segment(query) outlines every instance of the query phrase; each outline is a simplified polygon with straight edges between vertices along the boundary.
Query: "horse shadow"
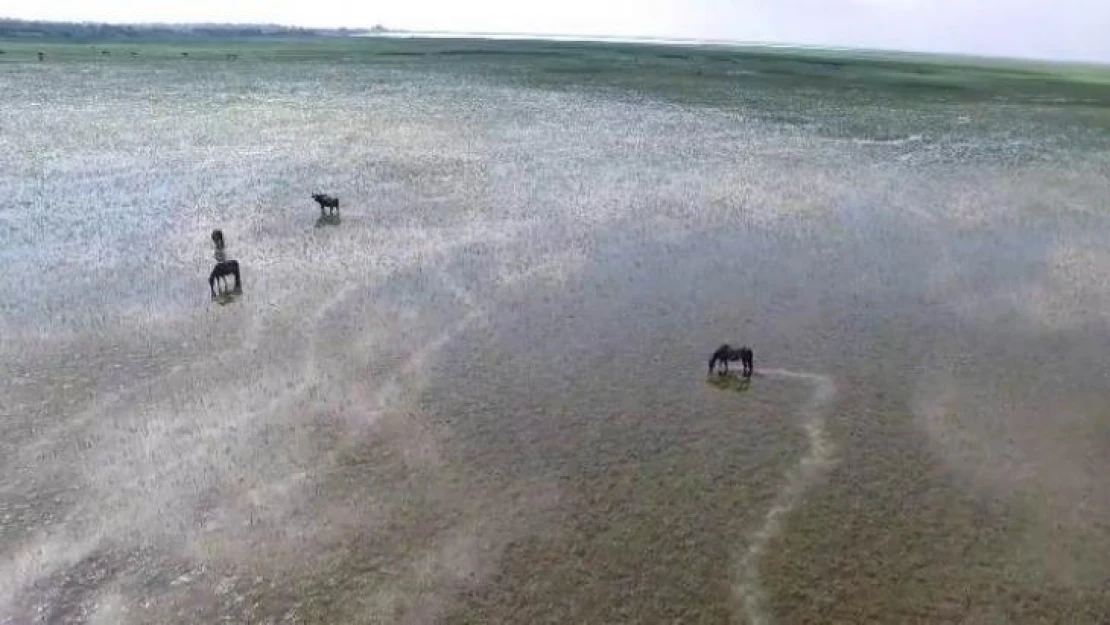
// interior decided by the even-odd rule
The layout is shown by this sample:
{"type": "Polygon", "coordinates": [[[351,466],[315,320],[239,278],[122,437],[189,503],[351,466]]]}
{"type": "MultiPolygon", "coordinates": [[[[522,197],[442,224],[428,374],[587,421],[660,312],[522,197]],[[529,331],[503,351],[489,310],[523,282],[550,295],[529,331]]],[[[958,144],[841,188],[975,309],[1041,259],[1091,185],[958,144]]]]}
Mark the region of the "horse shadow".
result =
{"type": "Polygon", "coordinates": [[[337,213],[327,213],[320,216],[315,223],[315,228],[320,228],[330,226],[339,226],[341,222],[341,216],[337,213]]]}
{"type": "Polygon", "coordinates": [[[707,382],[712,386],[720,390],[726,390],[743,393],[749,390],[751,386],[751,377],[746,377],[729,373],[724,375],[712,375],[708,376],[707,382]]]}

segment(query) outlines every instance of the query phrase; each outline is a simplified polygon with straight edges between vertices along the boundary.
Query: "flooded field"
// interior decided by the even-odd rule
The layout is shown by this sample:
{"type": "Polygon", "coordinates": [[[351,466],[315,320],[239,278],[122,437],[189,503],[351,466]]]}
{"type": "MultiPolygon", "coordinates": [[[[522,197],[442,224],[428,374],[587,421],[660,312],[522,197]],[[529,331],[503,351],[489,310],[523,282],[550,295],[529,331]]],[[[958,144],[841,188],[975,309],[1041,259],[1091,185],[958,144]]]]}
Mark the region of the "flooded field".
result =
{"type": "Polygon", "coordinates": [[[939,65],[931,61],[608,45],[373,41],[221,49],[142,45],[97,55],[90,47],[9,45],[0,69],[0,401],[0,623],[954,623],[1106,622],[1110,617],[1110,498],[1101,480],[1110,472],[1110,250],[1110,72],[1086,68],[939,65]],[[221,228],[244,276],[241,296],[211,298],[211,229],[221,228]],[[706,379],[707,357],[721,342],[754,346],[756,375],[751,381],[706,379]],[[322,217],[311,193],[339,195],[339,216],[322,217]]]}

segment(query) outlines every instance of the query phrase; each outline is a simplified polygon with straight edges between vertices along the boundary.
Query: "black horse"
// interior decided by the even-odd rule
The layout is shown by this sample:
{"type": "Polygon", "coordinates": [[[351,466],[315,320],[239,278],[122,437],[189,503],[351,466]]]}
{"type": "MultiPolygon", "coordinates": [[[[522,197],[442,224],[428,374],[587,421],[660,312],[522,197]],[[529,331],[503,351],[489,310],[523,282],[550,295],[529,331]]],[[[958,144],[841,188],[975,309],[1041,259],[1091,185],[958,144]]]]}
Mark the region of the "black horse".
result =
{"type": "Polygon", "coordinates": [[[223,250],[225,246],[224,237],[222,230],[216,229],[212,231],[211,238],[217,250],[223,250]]]}
{"type": "Polygon", "coordinates": [[[213,295],[216,295],[215,283],[219,280],[223,280],[226,285],[226,276],[233,276],[235,281],[234,288],[235,292],[241,292],[241,278],[238,260],[225,260],[217,263],[210,274],[208,281],[213,295]]]}
{"type": "Polygon", "coordinates": [[[313,194],[312,197],[320,206],[322,215],[324,212],[325,208],[332,209],[339,211],[339,198],[324,194],[313,194]]]}
{"type": "Polygon", "coordinates": [[[737,349],[733,349],[727,344],[723,344],[713,353],[709,361],[709,373],[711,374],[718,362],[723,363],[723,369],[720,373],[722,376],[728,374],[728,362],[740,360],[742,363],[744,377],[749,378],[753,373],[754,368],[753,361],[753,350],[745,345],[737,349]]]}

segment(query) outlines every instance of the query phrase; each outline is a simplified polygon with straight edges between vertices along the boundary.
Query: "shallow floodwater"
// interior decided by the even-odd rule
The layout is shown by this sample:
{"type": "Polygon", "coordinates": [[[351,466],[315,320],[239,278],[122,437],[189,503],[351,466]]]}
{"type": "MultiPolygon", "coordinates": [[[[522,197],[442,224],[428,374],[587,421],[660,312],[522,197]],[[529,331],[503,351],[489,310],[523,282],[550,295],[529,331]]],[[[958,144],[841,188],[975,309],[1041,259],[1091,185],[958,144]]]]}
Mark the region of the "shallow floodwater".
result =
{"type": "Polygon", "coordinates": [[[0,74],[0,243],[0,623],[865,622],[1101,622],[1110,616],[1110,499],[1102,482],[1110,469],[1106,350],[1110,343],[1110,144],[1104,112],[1074,106],[853,101],[849,95],[755,93],[764,105],[705,106],[595,89],[542,89],[479,77],[353,64],[12,63],[0,74]],[[230,302],[209,298],[210,230],[219,227],[243,269],[244,293],[230,302]],[[722,341],[755,347],[756,378],[706,382],[706,358],[722,341]],[[339,219],[321,221],[313,192],[340,195],[339,219]]]}

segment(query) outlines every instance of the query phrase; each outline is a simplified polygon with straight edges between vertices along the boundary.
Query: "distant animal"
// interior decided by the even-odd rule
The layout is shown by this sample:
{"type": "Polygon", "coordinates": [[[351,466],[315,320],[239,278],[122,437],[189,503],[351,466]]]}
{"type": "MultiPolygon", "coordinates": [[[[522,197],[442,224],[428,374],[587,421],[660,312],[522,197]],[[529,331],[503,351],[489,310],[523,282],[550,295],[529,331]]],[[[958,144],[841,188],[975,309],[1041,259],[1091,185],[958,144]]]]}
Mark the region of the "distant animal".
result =
{"type": "Polygon", "coordinates": [[[714,352],[709,360],[709,374],[711,374],[718,363],[723,363],[723,369],[720,373],[722,376],[728,374],[728,362],[740,360],[742,363],[744,377],[748,378],[752,375],[754,370],[753,359],[753,350],[745,345],[737,349],[733,349],[727,344],[723,344],[714,352]]]}
{"type": "Polygon", "coordinates": [[[227,276],[233,276],[235,281],[234,290],[237,292],[241,291],[241,278],[238,260],[225,260],[217,263],[210,274],[208,281],[213,295],[217,295],[215,285],[218,280],[223,280],[225,284],[227,276]]]}
{"type": "Polygon", "coordinates": [[[339,211],[339,198],[324,194],[313,194],[312,197],[319,205],[323,215],[325,208],[332,209],[339,211]]]}
{"type": "Polygon", "coordinates": [[[182,52],[181,55],[183,57],[188,57],[189,55],[189,53],[187,52],[182,52]]]}
{"type": "Polygon", "coordinates": [[[223,250],[225,245],[224,236],[221,230],[217,229],[213,229],[211,236],[212,240],[217,250],[223,250]]]}
{"type": "Polygon", "coordinates": [[[101,53],[103,55],[110,55],[110,51],[108,50],[102,50],[101,53]]]}
{"type": "Polygon", "coordinates": [[[45,53],[41,51],[40,50],[37,54],[38,58],[39,61],[43,61],[45,57],[45,53]]]}

